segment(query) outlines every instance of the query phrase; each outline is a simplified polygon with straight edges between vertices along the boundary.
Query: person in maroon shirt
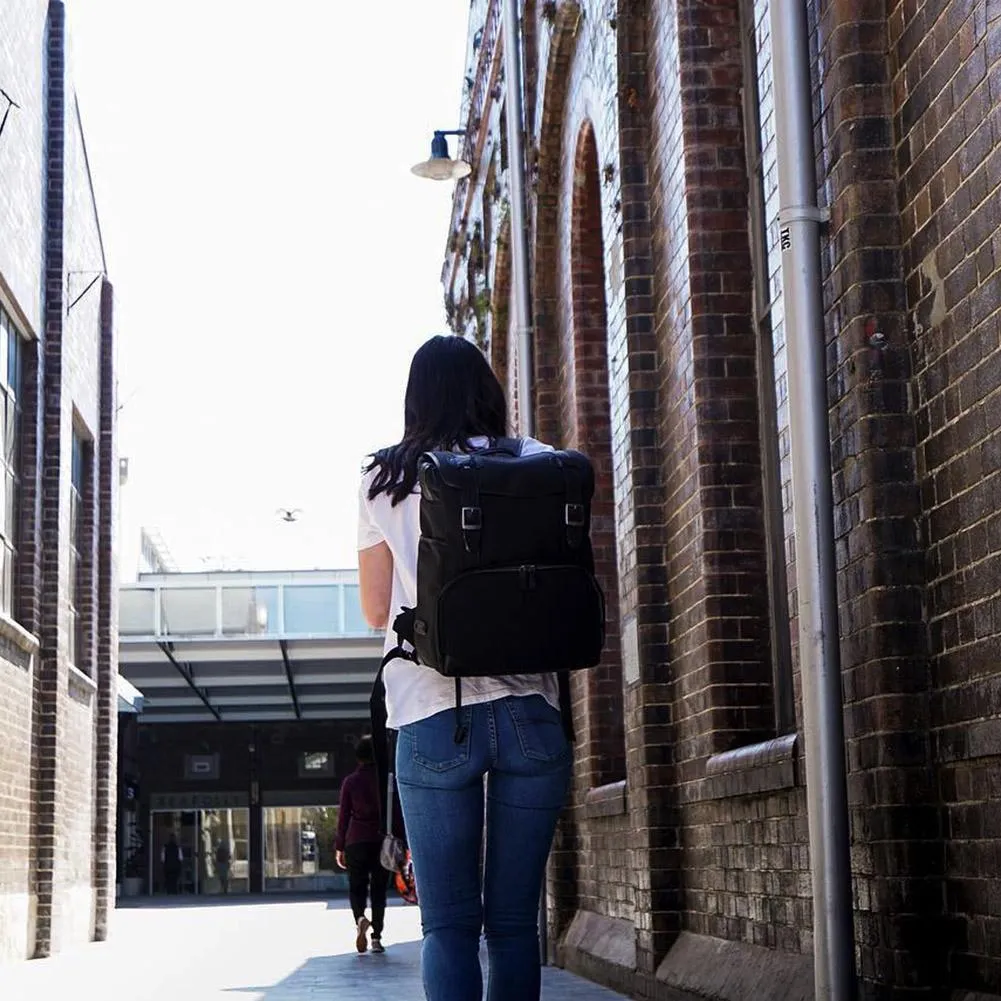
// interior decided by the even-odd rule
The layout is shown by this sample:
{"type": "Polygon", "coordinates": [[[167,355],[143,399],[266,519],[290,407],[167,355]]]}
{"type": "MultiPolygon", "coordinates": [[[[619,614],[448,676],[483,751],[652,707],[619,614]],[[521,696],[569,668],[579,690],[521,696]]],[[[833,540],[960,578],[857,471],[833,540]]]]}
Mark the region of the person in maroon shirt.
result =
{"type": "MultiPolygon", "coordinates": [[[[384,924],[389,873],[381,866],[380,853],[384,832],[383,827],[379,783],[371,738],[363,737],[356,746],[355,751],[358,764],[356,770],[344,779],[341,786],[338,825],[335,846],[337,864],[349,874],[350,901],[357,930],[356,947],[361,954],[368,950],[368,932],[372,933],[371,949],[375,953],[385,952],[381,941],[384,924]],[[369,897],[371,901],[371,921],[364,915],[369,897]]],[[[394,809],[394,817],[400,812],[394,809]]]]}

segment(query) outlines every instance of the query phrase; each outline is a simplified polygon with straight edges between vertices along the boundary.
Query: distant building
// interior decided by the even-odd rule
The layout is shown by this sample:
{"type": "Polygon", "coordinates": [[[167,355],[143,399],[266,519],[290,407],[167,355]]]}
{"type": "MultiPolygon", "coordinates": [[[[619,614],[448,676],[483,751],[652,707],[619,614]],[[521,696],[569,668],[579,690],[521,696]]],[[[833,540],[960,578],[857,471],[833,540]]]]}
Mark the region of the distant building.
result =
{"type": "Polygon", "coordinates": [[[361,613],[356,570],[268,572],[148,573],[121,588],[120,664],[123,677],[142,694],[138,713],[122,713],[120,728],[119,886],[126,895],[278,892],[343,888],[346,879],[333,863],[333,844],[341,780],[354,768],[354,743],[369,730],[369,697],[382,652],[382,636],[368,627],[361,613]],[[164,869],[172,836],[184,856],[175,872],[164,869]],[[216,855],[220,842],[232,865],[220,869],[216,855]]]}
{"type": "Polygon", "coordinates": [[[57,0],[18,0],[0,5],[0,215],[0,661],[0,962],[47,955],[76,944],[105,937],[113,901],[117,676],[115,513],[119,471],[116,446],[113,304],[80,116],[68,63],[65,5],[57,0]]]}
{"type": "Polygon", "coordinates": [[[140,549],[139,572],[140,576],[146,574],[164,574],[178,571],[177,567],[161,536],[153,530],[143,528],[140,532],[140,549]]]}

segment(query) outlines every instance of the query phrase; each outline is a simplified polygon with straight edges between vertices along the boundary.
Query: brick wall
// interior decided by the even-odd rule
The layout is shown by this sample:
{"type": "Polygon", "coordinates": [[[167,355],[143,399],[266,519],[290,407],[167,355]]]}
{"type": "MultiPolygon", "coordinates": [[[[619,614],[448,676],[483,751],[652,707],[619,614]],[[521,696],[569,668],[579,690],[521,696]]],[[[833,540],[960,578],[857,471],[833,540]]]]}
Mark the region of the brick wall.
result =
{"type": "MultiPolygon", "coordinates": [[[[45,60],[46,3],[18,1],[0,9],[0,85],[21,107],[11,110],[0,143],[0,175],[3,179],[0,207],[0,303],[23,335],[37,336],[43,323],[41,298],[44,233],[45,60]]],[[[33,709],[37,643],[31,618],[17,616],[28,632],[5,620],[0,622],[0,702],[5,738],[0,744],[0,834],[5,844],[0,870],[0,961],[22,958],[34,951],[37,913],[33,796],[37,775],[33,768],[33,709]]],[[[21,516],[21,531],[31,533],[34,494],[32,453],[36,427],[37,395],[33,378],[34,348],[25,344],[25,379],[21,394],[24,427],[21,500],[28,505],[27,517],[21,516]]],[[[18,540],[23,561],[30,567],[32,545],[18,540]]]]}
{"type": "Polygon", "coordinates": [[[3,655],[0,661],[0,725],[5,738],[0,744],[0,835],[5,848],[0,861],[0,926],[5,930],[0,939],[0,962],[28,955],[33,947],[35,912],[34,882],[31,864],[32,844],[31,813],[24,807],[31,802],[32,786],[31,759],[31,726],[32,710],[31,655],[6,639],[2,641],[3,655]]]}
{"type": "Polygon", "coordinates": [[[0,957],[44,955],[103,934],[112,900],[109,881],[113,870],[114,730],[117,707],[113,581],[114,433],[113,330],[110,293],[102,287],[104,259],[79,114],[67,68],[67,30],[63,3],[5,5],[3,17],[12,19],[3,34],[20,46],[5,53],[22,83],[36,71],[42,75],[36,90],[27,89],[22,126],[15,137],[20,155],[7,163],[18,179],[10,212],[0,221],[1,245],[19,249],[16,265],[0,257],[1,284],[25,342],[23,356],[17,588],[13,623],[0,623],[7,644],[0,693],[4,706],[18,706],[28,724],[0,761],[0,788],[12,790],[0,802],[0,831],[10,829],[15,847],[0,874],[0,901],[14,919],[4,922],[0,957]],[[69,547],[72,438],[75,431],[90,444],[91,465],[84,511],[81,609],[85,619],[85,643],[73,666],[69,662],[69,547]],[[34,287],[44,291],[36,303],[25,269],[34,268],[34,287]],[[99,587],[99,544],[104,585],[99,587]]]}
{"type": "MultiPolygon", "coordinates": [[[[29,334],[36,334],[41,330],[42,314],[40,267],[43,253],[44,227],[43,209],[45,113],[44,104],[45,73],[43,56],[46,27],[47,0],[8,0],[0,10],[0,86],[20,107],[11,110],[0,141],[0,218],[3,222],[4,239],[0,243],[0,278],[29,334]]],[[[0,96],[0,119],[7,103],[0,96]]]]}
{"type": "MultiPolygon", "coordinates": [[[[524,4],[537,423],[543,438],[583,444],[596,455],[606,511],[614,512],[615,590],[620,623],[611,652],[621,673],[626,782],[595,786],[616,774],[616,748],[592,729],[588,698],[611,674],[575,682],[581,736],[572,804],[558,832],[550,870],[550,927],[558,960],[641,997],[673,997],[672,990],[730,998],[811,996],[812,894],[803,773],[787,338],[781,278],[769,0],[684,2],[625,0],[615,3],[524,4]],[[602,245],[601,254],[582,254],[584,228],[602,245]],[[777,497],[765,494],[772,453],[777,497]],[[601,217],[592,211],[596,159],[601,217]]],[[[997,757],[1001,754],[996,559],[1001,547],[995,481],[1001,482],[1001,388],[997,219],[1001,181],[996,74],[1001,26],[991,3],[954,0],[890,5],[827,0],[809,5],[819,198],[831,213],[821,246],[858,974],[863,998],[937,996],[946,990],[996,992],[1001,981],[1001,929],[993,862],[1001,835],[997,757]]],[[[496,308],[489,352],[509,381],[514,347],[496,308]]],[[[459,237],[445,264],[446,281],[462,270],[462,211],[452,218],[459,237]]],[[[480,131],[496,128],[499,107],[478,108],[480,131]]],[[[475,173],[456,202],[474,198],[483,173],[475,173]]]]}
{"type": "Polygon", "coordinates": [[[920,510],[920,565],[911,569],[911,579],[920,583],[922,568],[927,586],[918,596],[927,620],[930,667],[923,719],[933,776],[918,792],[937,814],[926,826],[930,837],[945,836],[927,847],[924,864],[936,882],[923,893],[937,908],[944,901],[945,921],[936,958],[951,986],[996,991],[1001,981],[1001,922],[997,881],[988,877],[1001,842],[1001,815],[998,804],[1001,728],[998,695],[1001,640],[997,580],[1001,539],[998,533],[997,488],[1001,478],[1001,375],[997,311],[1001,303],[997,230],[1001,163],[997,125],[1001,104],[997,73],[1001,27],[993,4],[934,1],[913,8],[891,3],[885,32],[889,43],[886,114],[892,116],[907,313],[889,333],[891,343],[908,345],[913,374],[916,471],[921,497],[903,513],[920,510]]]}
{"type": "Polygon", "coordinates": [[[116,769],[103,764],[117,761],[118,709],[118,573],[116,550],[119,474],[119,461],[116,438],[117,416],[117,379],[115,355],[113,290],[106,280],[101,284],[100,416],[96,452],[96,506],[105,515],[98,519],[97,538],[95,630],[96,636],[96,680],[98,684],[95,756],[99,765],[95,772],[94,877],[95,899],[95,938],[102,941],[107,935],[108,917],[113,906],[116,881],[116,827],[118,787],[116,769]]]}
{"type": "Polygon", "coordinates": [[[600,668],[572,680],[578,736],[572,813],[562,823],[554,872],[563,875],[553,887],[555,931],[584,915],[604,920],[603,927],[632,940],[637,914],[635,892],[630,876],[630,826],[624,790],[626,744],[623,712],[620,563],[615,528],[615,499],[609,366],[606,332],[610,307],[621,293],[621,282],[614,298],[606,292],[610,252],[617,247],[617,172],[604,173],[615,125],[604,112],[615,80],[600,58],[612,59],[614,35],[607,20],[590,18],[586,6],[566,2],[549,15],[544,4],[537,6],[535,32],[540,42],[537,155],[533,252],[538,434],[547,441],[588,451],[595,464],[596,496],[592,510],[596,568],[607,598],[608,646],[600,668]],[[569,876],[574,856],[588,858],[594,864],[569,876]],[[591,52],[603,72],[585,73],[586,53],[591,52]]]}

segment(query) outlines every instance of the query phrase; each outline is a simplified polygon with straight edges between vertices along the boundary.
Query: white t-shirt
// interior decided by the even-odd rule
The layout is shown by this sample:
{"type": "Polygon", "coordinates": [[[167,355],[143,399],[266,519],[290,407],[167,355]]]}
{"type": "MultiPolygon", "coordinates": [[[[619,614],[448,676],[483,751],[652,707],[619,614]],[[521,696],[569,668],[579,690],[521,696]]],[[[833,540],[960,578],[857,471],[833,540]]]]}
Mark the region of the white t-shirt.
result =
{"type": "MultiPolygon", "coordinates": [[[[362,477],[359,500],[358,550],[364,550],[385,541],[393,555],[393,574],[391,602],[384,652],[398,645],[392,624],[402,607],[414,608],[417,600],[417,559],[420,530],[419,510],[420,502],[419,489],[394,507],[387,493],[380,493],[373,501],[368,498],[369,489],[377,471],[373,470],[362,477]]],[[[429,667],[398,658],[387,664],[384,674],[389,728],[396,729],[455,707],[455,682],[429,667]]],[[[493,678],[463,678],[462,683],[462,705],[489,702],[509,695],[522,696],[540,694],[555,708],[559,708],[557,676],[533,674],[493,678]]],[[[522,449],[523,455],[552,450],[550,446],[526,437],[522,449]]],[[[471,439],[472,447],[486,447],[487,439],[471,439]]]]}

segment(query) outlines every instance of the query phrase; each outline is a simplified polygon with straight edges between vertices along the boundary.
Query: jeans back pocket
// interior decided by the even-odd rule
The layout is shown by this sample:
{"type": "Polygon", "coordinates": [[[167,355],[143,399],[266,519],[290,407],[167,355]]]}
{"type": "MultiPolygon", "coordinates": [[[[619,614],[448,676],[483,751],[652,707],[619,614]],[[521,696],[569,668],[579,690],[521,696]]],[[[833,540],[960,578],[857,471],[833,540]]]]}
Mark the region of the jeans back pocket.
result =
{"type": "MultiPolygon", "coordinates": [[[[445,710],[433,716],[402,727],[400,733],[409,744],[409,753],[414,762],[427,770],[435,772],[445,772],[461,766],[469,760],[470,750],[470,739],[469,734],[462,743],[455,743],[456,718],[454,710],[445,710]]],[[[467,708],[460,712],[468,732],[471,724],[471,711],[467,708]]]]}
{"type": "Polygon", "coordinates": [[[540,695],[507,698],[504,704],[512,719],[523,755],[528,759],[540,762],[553,762],[563,759],[568,755],[570,746],[564,728],[561,713],[540,695]]]}

